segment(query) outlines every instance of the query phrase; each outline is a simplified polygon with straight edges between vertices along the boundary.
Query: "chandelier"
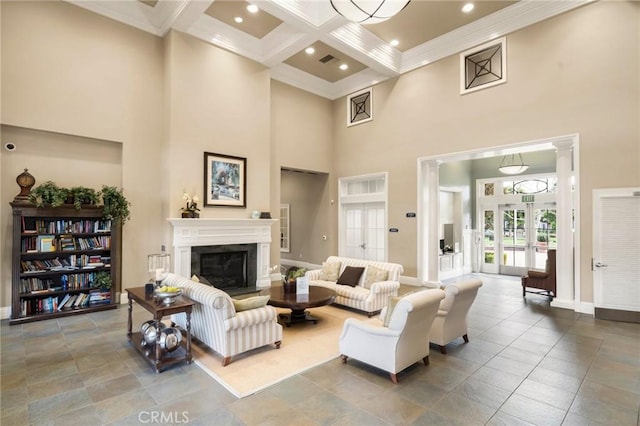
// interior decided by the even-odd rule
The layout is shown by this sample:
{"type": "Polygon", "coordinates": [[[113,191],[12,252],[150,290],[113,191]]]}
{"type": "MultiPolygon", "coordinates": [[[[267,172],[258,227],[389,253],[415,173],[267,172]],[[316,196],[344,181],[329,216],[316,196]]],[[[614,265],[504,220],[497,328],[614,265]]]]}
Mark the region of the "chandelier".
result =
{"type": "Polygon", "coordinates": [[[521,154],[513,154],[509,155],[505,155],[502,160],[501,165],[497,168],[501,173],[509,175],[514,175],[522,173],[527,170],[529,166],[524,163],[523,159],[521,154]],[[516,160],[516,155],[518,156],[518,160],[516,160]]]}
{"type": "Polygon", "coordinates": [[[350,21],[362,24],[373,24],[382,22],[392,17],[398,13],[409,4],[410,0],[329,0],[335,11],[350,21]]]}

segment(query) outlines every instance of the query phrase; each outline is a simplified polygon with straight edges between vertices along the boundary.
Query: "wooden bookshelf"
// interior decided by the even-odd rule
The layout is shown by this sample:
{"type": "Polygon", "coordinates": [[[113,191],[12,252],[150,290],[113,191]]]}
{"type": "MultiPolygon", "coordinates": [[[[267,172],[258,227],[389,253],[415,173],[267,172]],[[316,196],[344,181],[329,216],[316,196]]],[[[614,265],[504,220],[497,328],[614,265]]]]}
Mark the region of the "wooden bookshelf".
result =
{"type": "Polygon", "coordinates": [[[102,207],[86,206],[78,210],[73,205],[39,208],[31,204],[11,202],[13,213],[12,294],[10,324],[15,324],[117,308],[116,293],[120,287],[121,267],[121,227],[119,221],[106,221],[102,219],[102,207]],[[105,293],[93,285],[96,275],[101,272],[110,274],[112,283],[111,289],[105,293]]]}

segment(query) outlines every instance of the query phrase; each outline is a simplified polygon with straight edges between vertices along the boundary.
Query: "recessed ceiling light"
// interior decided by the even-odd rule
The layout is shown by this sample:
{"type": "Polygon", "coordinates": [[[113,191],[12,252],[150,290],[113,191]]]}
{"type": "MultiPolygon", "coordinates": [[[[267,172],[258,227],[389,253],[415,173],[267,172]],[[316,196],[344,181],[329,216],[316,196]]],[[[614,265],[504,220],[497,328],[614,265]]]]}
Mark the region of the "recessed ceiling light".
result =
{"type": "Polygon", "coordinates": [[[305,49],[305,52],[310,55],[314,53],[315,53],[315,48],[311,46],[305,49]]]}
{"type": "Polygon", "coordinates": [[[348,69],[348,65],[344,63],[342,64],[338,67],[342,70],[346,70],[348,69]]]}
{"type": "Polygon", "coordinates": [[[235,17],[234,16],[234,21],[237,23],[241,23],[243,22],[243,18],[239,16],[235,17]]]}
{"type": "Polygon", "coordinates": [[[474,4],[472,3],[467,3],[463,6],[462,10],[464,13],[468,13],[472,11],[474,8],[474,4]]]}
{"type": "Polygon", "coordinates": [[[394,47],[398,46],[399,45],[399,41],[396,39],[394,39],[390,41],[390,45],[394,47]]]}
{"type": "Polygon", "coordinates": [[[253,13],[257,13],[259,10],[258,6],[257,6],[253,4],[248,4],[246,8],[248,12],[253,13]]]}

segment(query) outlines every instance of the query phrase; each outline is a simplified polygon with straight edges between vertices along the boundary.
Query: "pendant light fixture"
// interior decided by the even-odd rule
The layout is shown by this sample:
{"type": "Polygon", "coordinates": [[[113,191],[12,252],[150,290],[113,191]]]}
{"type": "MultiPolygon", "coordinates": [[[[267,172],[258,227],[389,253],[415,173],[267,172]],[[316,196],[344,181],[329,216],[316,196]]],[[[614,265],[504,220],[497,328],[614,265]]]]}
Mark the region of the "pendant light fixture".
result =
{"type": "Polygon", "coordinates": [[[518,153],[519,154],[504,155],[500,166],[498,169],[501,173],[509,175],[516,175],[525,172],[529,166],[525,164],[523,160],[522,155],[518,153]],[[516,159],[516,155],[517,155],[518,159],[516,159]]]}
{"type": "Polygon", "coordinates": [[[382,22],[392,17],[398,13],[408,5],[411,0],[329,0],[335,11],[347,19],[353,22],[363,24],[373,24],[382,22]]]}

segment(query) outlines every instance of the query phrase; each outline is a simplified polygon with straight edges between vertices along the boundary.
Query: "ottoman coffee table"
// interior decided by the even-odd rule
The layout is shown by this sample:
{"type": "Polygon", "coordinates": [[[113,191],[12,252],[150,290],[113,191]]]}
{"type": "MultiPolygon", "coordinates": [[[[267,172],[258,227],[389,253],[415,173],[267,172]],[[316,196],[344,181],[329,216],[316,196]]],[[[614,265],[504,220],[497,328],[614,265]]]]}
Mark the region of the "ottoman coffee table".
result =
{"type": "Polygon", "coordinates": [[[315,307],[319,307],[331,304],[334,301],[336,294],[333,290],[318,286],[309,286],[309,294],[285,293],[282,286],[270,287],[270,299],[268,304],[276,307],[292,309],[290,314],[280,314],[279,317],[287,327],[294,323],[312,321],[315,325],[319,319],[312,316],[306,309],[315,307]]]}

